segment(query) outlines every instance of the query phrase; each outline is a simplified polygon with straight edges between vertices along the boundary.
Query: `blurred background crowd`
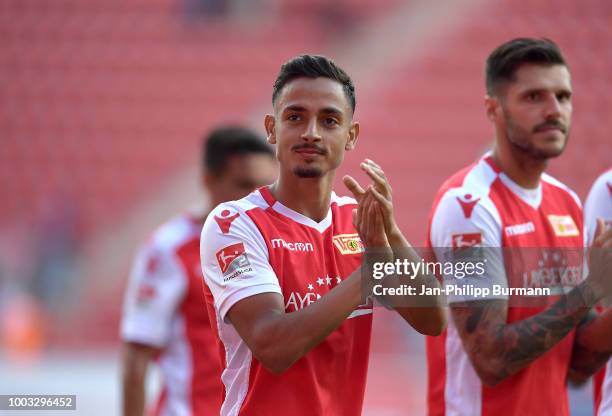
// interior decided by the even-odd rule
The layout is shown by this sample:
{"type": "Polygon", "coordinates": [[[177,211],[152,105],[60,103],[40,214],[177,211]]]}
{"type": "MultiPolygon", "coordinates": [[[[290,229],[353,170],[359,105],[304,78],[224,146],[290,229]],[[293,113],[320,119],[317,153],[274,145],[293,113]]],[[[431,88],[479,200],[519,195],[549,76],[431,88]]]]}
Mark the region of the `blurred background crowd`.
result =
{"type": "MultiPolygon", "coordinates": [[[[349,154],[337,178],[348,172],[358,176],[358,163],[366,157],[381,163],[393,186],[397,215],[405,234],[416,247],[424,244],[428,212],[435,193],[445,178],[483,153],[491,145],[492,129],[484,115],[484,59],[501,41],[520,36],[548,37],[560,45],[571,67],[574,89],[574,119],[568,149],[548,170],[584,198],[592,182],[612,161],[612,96],[609,84],[612,67],[612,3],[606,0],[332,0],[0,0],[0,309],[0,393],[77,393],[79,414],[114,414],[119,411],[118,324],[126,279],[136,247],[159,224],[186,207],[207,201],[198,189],[200,141],[210,129],[226,121],[251,126],[263,133],[263,115],[270,111],[272,84],[283,61],[302,53],[330,55],[354,78],[357,90],[357,117],[363,129],[357,149],[349,154]]],[[[422,339],[382,310],[377,310],[365,413],[374,415],[423,414],[426,377],[422,339]]],[[[575,414],[590,414],[589,393],[584,393],[573,403],[575,414]]],[[[338,180],[337,193],[346,193],[338,180]]]]}

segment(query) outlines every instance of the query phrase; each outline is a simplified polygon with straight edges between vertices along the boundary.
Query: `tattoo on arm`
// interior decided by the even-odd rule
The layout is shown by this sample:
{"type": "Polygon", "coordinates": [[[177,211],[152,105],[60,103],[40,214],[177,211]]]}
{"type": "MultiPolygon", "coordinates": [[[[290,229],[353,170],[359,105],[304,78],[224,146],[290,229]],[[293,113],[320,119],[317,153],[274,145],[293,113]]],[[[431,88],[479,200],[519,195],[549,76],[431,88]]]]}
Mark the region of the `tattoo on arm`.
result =
{"type": "Polygon", "coordinates": [[[565,337],[582,319],[587,314],[589,309],[585,307],[584,293],[576,288],[546,310],[527,319],[509,324],[506,323],[508,307],[507,300],[492,300],[474,303],[470,302],[453,305],[452,312],[456,327],[462,339],[465,348],[477,372],[485,383],[493,385],[498,383],[521,370],[549,350],[565,337]]]}

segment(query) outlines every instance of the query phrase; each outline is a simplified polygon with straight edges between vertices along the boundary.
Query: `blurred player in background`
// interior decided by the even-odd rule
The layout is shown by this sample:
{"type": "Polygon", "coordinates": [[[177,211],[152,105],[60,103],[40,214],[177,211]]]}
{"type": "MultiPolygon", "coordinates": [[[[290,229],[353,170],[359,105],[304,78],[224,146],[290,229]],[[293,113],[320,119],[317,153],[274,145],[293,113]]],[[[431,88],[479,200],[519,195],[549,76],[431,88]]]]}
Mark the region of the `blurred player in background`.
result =
{"type": "MultiPolygon", "coordinates": [[[[607,229],[612,228],[612,168],[599,177],[592,186],[586,201],[584,211],[585,224],[590,246],[592,244],[598,226],[597,222],[601,220],[607,229]]],[[[608,416],[612,415],[612,360],[609,360],[605,369],[598,373],[594,380],[596,414],[600,416],[608,416]]],[[[606,332],[604,326],[601,349],[612,349],[612,332],[606,332]]],[[[608,298],[603,303],[602,307],[611,308],[612,304],[608,298]]]]}
{"type": "MultiPolygon", "coordinates": [[[[353,121],[355,98],[353,83],[346,73],[326,57],[305,55],[294,58],[283,65],[275,83],[272,97],[274,114],[265,116],[265,124],[269,143],[276,144],[280,170],[279,179],[271,186],[262,188],[245,198],[218,206],[204,224],[202,238],[202,264],[206,282],[214,299],[207,297],[211,317],[215,316],[219,336],[225,350],[223,379],[227,391],[221,415],[361,415],[367,370],[372,320],[372,303],[367,300],[372,281],[363,254],[364,248],[381,248],[381,259],[393,260],[390,247],[409,247],[394,221],[389,185],[380,167],[368,159],[361,166],[376,185],[365,190],[353,179],[347,176],[344,182],[358,199],[337,196],[332,190],[334,175],[346,152],[354,149],[359,133],[359,124],[353,121]]],[[[443,310],[435,305],[431,308],[397,309],[404,318],[422,333],[439,334],[445,324],[443,310]]],[[[437,286],[436,277],[416,276],[415,282],[437,286]]]]}
{"type": "MultiPolygon", "coordinates": [[[[533,256],[533,246],[558,253],[581,252],[584,244],[582,209],[577,196],[563,184],[544,173],[549,159],[560,156],[567,144],[572,112],[572,87],[568,67],[557,45],[548,40],[514,39],[498,47],[487,59],[485,113],[495,128],[495,145],[492,151],[445,182],[436,197],[429,223],[429,243],[437,253],[444,247],[453,250],[471,246],[497,247],[497,261],[489,262],[487,275],[470,283],[491,285],[492,281],[507,287],[526,287],[523,279],[535,279],[526,283],[538,285],[537,277],[552,270],[564,270],[579,277],[561,286],[576,286],[563,296],[563,289],[554,288],[552,294],[531,307],[511,306],[526,302],[524,298],[491,295],[485,298],[449,297],[452,319],[444,336],[427,339],[429,375],[428,407],[430,415],[567,415],[569,411],[566,390],[566,378],[585,379],[604,364],[609,354],[597,351],[595,338],[587,328],[598,320],[590,307],[612,291],[609,254],[592,262],[589,276],[582,281],[582,259],[580,254],[575,262],[561,263],[563,258],[533,256]]],[[[612,244],[612,232],[602,233],[601,229],[594,245],[599,247],[612,244]]]]}
{"type": "MultiPolygon", "coordinates": [[[[148,365],[153,360],[157,360],[163,377],[163,390],[156,406],[155,415],[218,415],[223,395],[223,387],[220,380],[221,370],[219,356],[204,300],[199,251],[201,230],[207,214],[193,215],[185,213],[169,221],[156,230],[137,255],[126,292],[121,327],[121,337],[124,343],[123,372],[123,413],[127,416],[143,416],[145,404],[145,382],[148,365]]],[[[238,127],[223,127],[211,132],[204,144],[202,186],[209,194],[211,207],[226,201],[241,198],[258,187],[271,183],[276,177],[277,165],[271,149],[262,138],[252,131],[238,127]]]]}

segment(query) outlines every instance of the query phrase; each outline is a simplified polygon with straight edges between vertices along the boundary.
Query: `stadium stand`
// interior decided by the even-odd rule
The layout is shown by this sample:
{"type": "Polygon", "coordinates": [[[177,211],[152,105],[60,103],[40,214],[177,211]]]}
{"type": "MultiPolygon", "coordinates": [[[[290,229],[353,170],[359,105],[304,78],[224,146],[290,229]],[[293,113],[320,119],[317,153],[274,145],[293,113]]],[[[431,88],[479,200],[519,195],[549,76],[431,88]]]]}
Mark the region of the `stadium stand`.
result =
{"type": "MultiPolygon", "coordinates": [[[[332,3],[321,0],[249,0],[259,10],[255,19],[228,9],[225,13],[208,15],[203,0],[1,0],[0,5],[0,86],[0,307],[3,282],[29,278],[55,264],[43,248],[65,244],[67,250],[99,243],[100,235],[126,228],[126,217],[145,202],[163,199],[167,180],[192,161],[202,133],[221,121],[259,120],[269,105],[270,88],[280,63],[297,53],[359,52],[358,31],[374,27],[375,20],[398,12],[399,4],[433,8],[460,3],[461,13],[439,13],[414,30],[428,32],[421,40],[389,37],[371,57],[355,59],[347,71],[363,73],[361,66],[375,66],[385,75],[359,79],[357,117],[362,125],[362,138],[339,174],[355,173],[357,163],[367,156],[381,163],[392,181],[400,224],[414,245],[423,244],[427,217],[433,196],[443,180],[489,147],[492,131],[483,113],[483,61],[493,47],[510,37],[542,36],[557,40],[570,62],[574,84],[574,124],[567,153],[551,164],[551,173],[585,196],[591,182],[612,160],[610,74],[612,70],[612,3],[606,0],[515,0],[511,1],[340,0],[332,3]]],[[[71,278],[73,289],[58,301],[69,313],[48,313],[22,301],[36,318],[17,343],[64,350],[117,347],[117,324],[127,264],[122,264],[121,274],[106,273],[103,260],[96,269],[71,278]]],[[[395,414],[409,402],[422,405],[424,381],[405,388],[393,374],[424,374],[421,350],[400,362],[395,354],[409,350],[408,332],[384,312],[377,314],[377,334],[372,351],[380,357],[371,371],[374,382],[365,405],[383,410],[371,414],[395,414]]]]}
{"type": "MultiPolygon", "coordinates": [[[[121,225],[123,215],[140,200],[158,193],[158,184],[190,160],[203,131],[222,120],[244,120],[263,107],[279,63],[298,52],[323,52],[327,41],[341,30],[320,30],[335,22],[340,29],[350,19],[365,27],[377,17],[394,12],[398,1],[344,0],[345,11],[330,20],[324,2],[289,1],[276,6],[267,21],[259,22],[190,16],[185,3],[167,0],[141,1],[6,1],[0,3],[0,35],[3,39],[0,64],[4,88],[0,121],[3,150],[0,154],[0,229],[31,229],[54,198],[71,207],[79,242],[90,241],[102,230],[121,225]]],[[[416,51],[402,48],[402,40],[390,39],[396,57],[386,65],[386,76],[375,85],[359,84],[358,117],[365,129],[357,151],[349,155],[343,174],[365,156],[382,162],[392,181],[401,224],[414,244],[421,244],[432,196],[443,179],[487,148],[492,130],[483,115],[483,59],[496,44],[512,36],[547,36],[559,42],[571,63],[575,88],[575,121],[568,153],[552,164],[552,173],[584,195],[591,180],[609,161],[612,148],[608,136],[612,100],[604,87],[612,66],[610,21],[612,5],[602,0],[571,1],[521,0],[510,2],[482,2],[461,19],[463,23],[439,37],[434,36],[416,51]]],[[[92,291],[99,297],[84,297],[99,308],[88,321],[96,328],[86,342],[114,341],[118,300],[109,301],[109,293],[92,291]]],[[[57,342],[70,343],[63,331],[52,336],[57,342]]],[[[118,296],[122,287],[118,282],[112,295],[118,296]]]]}

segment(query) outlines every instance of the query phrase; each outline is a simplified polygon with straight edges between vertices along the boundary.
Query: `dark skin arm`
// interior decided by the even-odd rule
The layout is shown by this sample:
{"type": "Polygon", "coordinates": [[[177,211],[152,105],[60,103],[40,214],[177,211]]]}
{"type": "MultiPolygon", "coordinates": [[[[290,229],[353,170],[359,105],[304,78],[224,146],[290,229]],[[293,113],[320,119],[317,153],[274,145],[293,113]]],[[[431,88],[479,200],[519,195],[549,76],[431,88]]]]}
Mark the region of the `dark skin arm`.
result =
{"type": "MultiPolygon", "coordinates": [[[[441,334],[447,326],[447,318],[445,310],[443,307],[443,298],[440,296],[426,296],[424,295],[417,298],[407,300],[414,303],[416,306],[394,306],[394,310],[417,331],[425,335],[436,336],[441,334]]],[[[408,261],[417,263],[421,261],[421,258],[399,231],[389,234],[389,242],[393,250],[395,259],[407,259],[408,261]]],[[[438,280],[432,275],[422,274],[413,279],[403,276],[397,276],[387,280],[386,285],[392,287],[398,287],[403,284],[417,288],[417,292],[421,290],[421,285],[431,289],[440,287],[438,280]]]]}
{"type": "MultiPolygon", "coordinates": [[[[421,258],[401,232],[395,221],[392,199],[392,189],[381,167],[370,159],[366,159],[361,165],[361,169],[372,179],[374,186],[368,190],[379,204],[383,216],[386,234],[389,244],[393,251],[394,259],[405,260],[416,263],[420,262],[421,258]]],[[[446,326],[446,313],[443,307],[443,297],[434,295],[432,296],[409,296],[401,300],[401,306],[397,304],[399,299],[384,299],[385,303],[392,305],[394,310],[417,331],[426,335],[440,335],[446,326]]],[[[385,287],[399,287],[403,285],[415,287],[419,294],[422,286],[432,289],[441,287],[434,275],[421,274],[412,278],[405,276],[390,276],[383,281],[385,287]]],[[[343,181],[357,200],[362,200],[367,193],[354,178],[347,175],[343,181]]]]}
{"type": "Polygon", "coordinates": [[[345,321],[351,312],[364,302],[362,290],[361,271],[357,270],[325,296],[306,307],[291,313],[286,313],[281,295],[274,293],[266,293],[250,297],[236,303],[228,312],[229,319],[256,358],[265,368],[274,373],[279,374],[285,371],[298,360],[322,341],[345,321]]]}
{"type": "Polygon", "coordinates": [[[122,407],[124,416],[143,416],[145,405],[145,385],[146,375],[149,363],[156,356],[159,351],[157,348],[137,343],[125,342],[124,347],[122,366],[122,394],[123,400],[122,407]]]}
{"type": "MultiPolygon", "coordinates": [[[[364,304],[371,289],[371,279],[364,279],[360,268],[322,298],[302,309],[291,313],[286,313],[282,298],[279,294],[265,293],[246,298],[236,303],[228,312],[228,317],[241,337],[257,359],[265,368],[274,373],[282,373],[332,333],[360,305],[364,304]]],[[[360,228],[360,237],[365,245],[371,247],[385,247],[387,243],[381,215],[371,206],[363,216],[369,220],[360,228]]],[[[366,265],[362,265],[363,270],[372,270],[366,265]]],[[[381,261],[390,260],[382,254],[381,261]]],[[[358,210],[364,210],[361,205],[358,210]]]]}

